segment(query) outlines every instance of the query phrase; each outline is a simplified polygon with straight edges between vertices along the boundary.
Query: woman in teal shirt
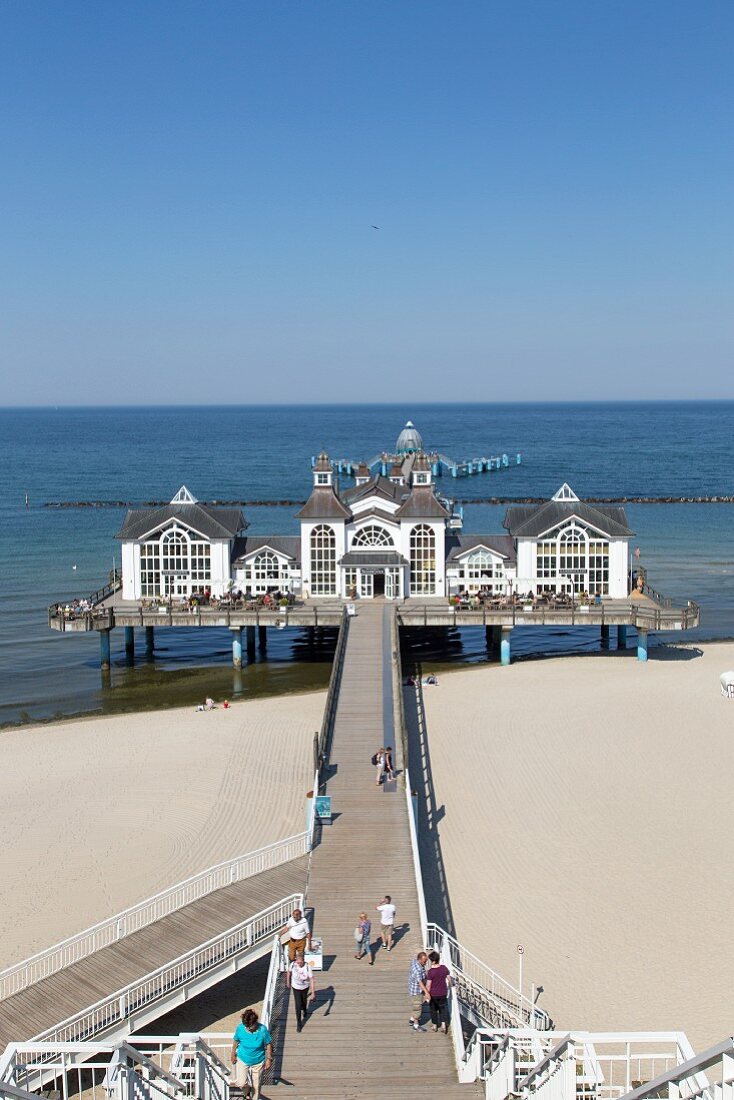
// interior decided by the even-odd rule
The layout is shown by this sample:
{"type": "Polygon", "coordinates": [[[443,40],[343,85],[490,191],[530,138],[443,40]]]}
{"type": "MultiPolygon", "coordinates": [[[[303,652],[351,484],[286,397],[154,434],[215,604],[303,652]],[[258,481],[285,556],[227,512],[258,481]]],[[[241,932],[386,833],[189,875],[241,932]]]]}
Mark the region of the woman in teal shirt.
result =
{"type": "Polygon", "coordinates": [[[235,1030],[231,1055],[232,1065],[236,1067],[236,1084],[242,1088],[245,1100],[260,1100],[260,1094],[262,1073],[272,1067],[272,1037],[267,1028],[259,1022],[258,1014],[253,1009],[247,1009],[242,1016],[242,1022],[235,1030]]]}

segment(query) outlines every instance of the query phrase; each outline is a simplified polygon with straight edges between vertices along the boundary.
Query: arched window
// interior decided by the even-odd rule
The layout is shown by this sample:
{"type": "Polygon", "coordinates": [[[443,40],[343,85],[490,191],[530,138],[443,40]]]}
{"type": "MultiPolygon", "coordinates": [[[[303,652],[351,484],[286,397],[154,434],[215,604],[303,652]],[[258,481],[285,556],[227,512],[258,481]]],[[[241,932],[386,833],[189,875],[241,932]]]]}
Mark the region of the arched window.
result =
{"type": "Polygon", "coordinates": [[[311,595],[336,595],[336,540],[334,531],[330,526],[320,525],[312,530],[310,541],[311,555],[311,595]]]}
{"type": "Polygon", "coordinates": [[[411,595],[435,595],[436,578],[435,551],[435,534],[429,525],[422,524],[412,528],[410,539],[411,595]]]}
{"type": "Polygon", "coordinates": [[[253,562],[253,573],[255,582],[266,583],[273,582],[277,582],[279,578],[279,560],[273,551],[265,550],[257,554],[253,562]]]}
{"type": "Polygon", "coordinates": [[[162,568],[164,573],[189,573],[189,542],[185,532],[177,528],[173,528],[165,533],[161,538],[162,568]]]}
{"type": "Polygon", "coordinates": [[[385,529],[377,525],[369,525],[358,531],[355,535],[352,544],[352,548],[363,547],[382,547],[393,546],[393,541],[389,532],[385,529]]]}
{"type": "Polygon", "coordinates": [[[573,525],[560,532],[558,546],[558,564],[559,572],[562,577],[568,577],[572,580],[575,593],[580,593],[587,589],[587,552],[588,538],[586,532],[577,526],[573,525]]]}

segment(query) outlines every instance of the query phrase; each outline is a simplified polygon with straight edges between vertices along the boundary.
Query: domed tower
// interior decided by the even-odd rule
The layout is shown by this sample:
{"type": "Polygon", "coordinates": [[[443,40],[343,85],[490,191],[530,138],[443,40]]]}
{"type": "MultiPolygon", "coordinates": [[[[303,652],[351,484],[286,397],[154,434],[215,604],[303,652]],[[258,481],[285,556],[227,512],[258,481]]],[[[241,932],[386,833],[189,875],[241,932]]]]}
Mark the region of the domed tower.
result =
{"type": "Polygon", "coordinates": [[[412,454],[423,450],[423,441],[421,435],[415,427],[413,423],[409,420],[400,434],[396,443],[396,454],[401,455],[412,454]]]}

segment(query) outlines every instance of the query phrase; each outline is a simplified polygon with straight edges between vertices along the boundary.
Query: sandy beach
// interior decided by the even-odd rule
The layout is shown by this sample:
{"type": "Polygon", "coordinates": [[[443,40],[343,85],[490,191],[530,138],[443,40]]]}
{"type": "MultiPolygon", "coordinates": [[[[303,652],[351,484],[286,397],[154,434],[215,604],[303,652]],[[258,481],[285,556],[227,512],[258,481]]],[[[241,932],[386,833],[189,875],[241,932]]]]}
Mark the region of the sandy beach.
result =
{"type": "Polygon", "coordinates": [[[321,692],[243,702],[199,714],[191,708],[77,721],[4,731],[0,737],[0,773],[3,777],[3,840],[0,869],[3,885],[3,906],[0,915],[0,969],[220,861],[248,852],[303,830],[306,818],[305,794],[311,785],[312,738],[321,721],[325,695],[321,692]]]}
{"type": "Polygon", "coordinates": [[[442,674],[439,686],[423,688],[440,844],[458,938],[508,979],[518,982],[518,944],[525,946],[525,990],[534,982],[546,987],[541,1001],[561,1029],[683,1029],[698,1050],[731,1034],[734,1027],[731,992],[734,962],[728,911],[734,891],[734,867],[728,851],[734,828],[731,777],[734,770],[734,703],[720,696],[719,673],[734,667],[734,644],[714,644],[704,648],[657,649],[646,666],[630,653],[564,658],[442,674]]]}

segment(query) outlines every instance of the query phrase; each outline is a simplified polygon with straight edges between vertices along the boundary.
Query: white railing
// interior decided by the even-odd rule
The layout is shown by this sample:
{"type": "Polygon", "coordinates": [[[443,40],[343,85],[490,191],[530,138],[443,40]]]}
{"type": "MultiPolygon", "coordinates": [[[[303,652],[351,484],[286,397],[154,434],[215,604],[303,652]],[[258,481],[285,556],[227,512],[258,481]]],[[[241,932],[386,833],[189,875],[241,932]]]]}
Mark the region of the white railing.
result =
{"type": "MultiPolygon", "coordinates": [[[[416,887],[418,898],[422,942],[427,946],[429,941],[428,932],[427,910],[423,885],[415,815],[415,809],[407,760],[404,763],[404,777],[408,819],[416,887]]],[[[398,690],[402,692],[402,686],[398,685],[398,690]]]]}
{"type": "Polygon", "coordinates": [[[465,1007],[490,1026],[527,1026],[545,1031],[551,1023],[546,1013],[534,1005],[532,1000],[498,974],[438,925],[428,924],[428,944],[447,958],[446,964],[451,969],[461,999],[466,1001],[465,1007]]]}
{"type": "Polygon", "coordinates": [[[62,1042],[81,1042],[106,1031],[169,996],[240,954],[262,944],[263,940],[271,938],[286,922],[294,908],[303,908],[303,897],[302,893],[294,893],[178,958],[119,990],[35,1037],[33,1041],[62,1042]]]}
{"type": "MultiPolygon", "coordinates": [[[[486,1100],[541,1100],[621,1100],[642,1082],[651,1082],[661,1074],[673,1074],[681,1077],[693,1053],[686,1036],[678,1032],[574,1032],[568,1033],[542,1032],[529,1028],[508,1029],[480,1029],[474,1033],[465,1053],[463,1080],[484,1079],[486,1100]]],[[[708,1083],[701,1072],[700,1060],[696,1060],[696,1088],[704,1088],[708,1083]]],[[[642,1095],[653,1097],[655,1092],[648,1084],[634,1100],[642,1100],[642,1095]]],[[[679,1096],[695,1094],[682,1089],[679,1096]]]]}
{"type": "Polygon", "coordinates": [[[278,934],[273,940],[270,962],[264,995],[261,1016],[261,1022],[265,1027],[269,1028],[276,996],[279,976],[283,969],[283,949],[278,934]]]}
{"type": "Polygon", "coordinates": [[[313,793],[308,810],[308,814],[306,836],[306,844],[308,853],[312,851],[315,843],[316,825],[317,821],[316,808],[316,800],[319,793],[319,771],[317,767],[314,775],[313,788],[313,793]]]}
{"type": "Polygon", "coordinates": [[[3,1070],[0,1079],[0,1100],[18,1100],[35,1097],[52,1082],[64,1097],[84,1094],[94,1100],[180,1100],[193,1096],[200,1100],[229,1100],[229,1069],[201,1036],[167,1037],[157,1053],[145,1049],[147,1042],[135,1040],[133,1044],[123,1041],[113,1045],[96,1043],[12,1043],[3,1057],[3,1070]],[[171,1047],[185,1052],[185,1074],[177,1076],[164,1063],[171,1060],[171,1047]]]}
{"type": "Polygon", "coordinates": [[[53,946],[0,972],[0,1000],[7,998],[63,969],[215,891],[304,855],[310,850],[311,840],[307,831],[211,867],[53,946]]]}

